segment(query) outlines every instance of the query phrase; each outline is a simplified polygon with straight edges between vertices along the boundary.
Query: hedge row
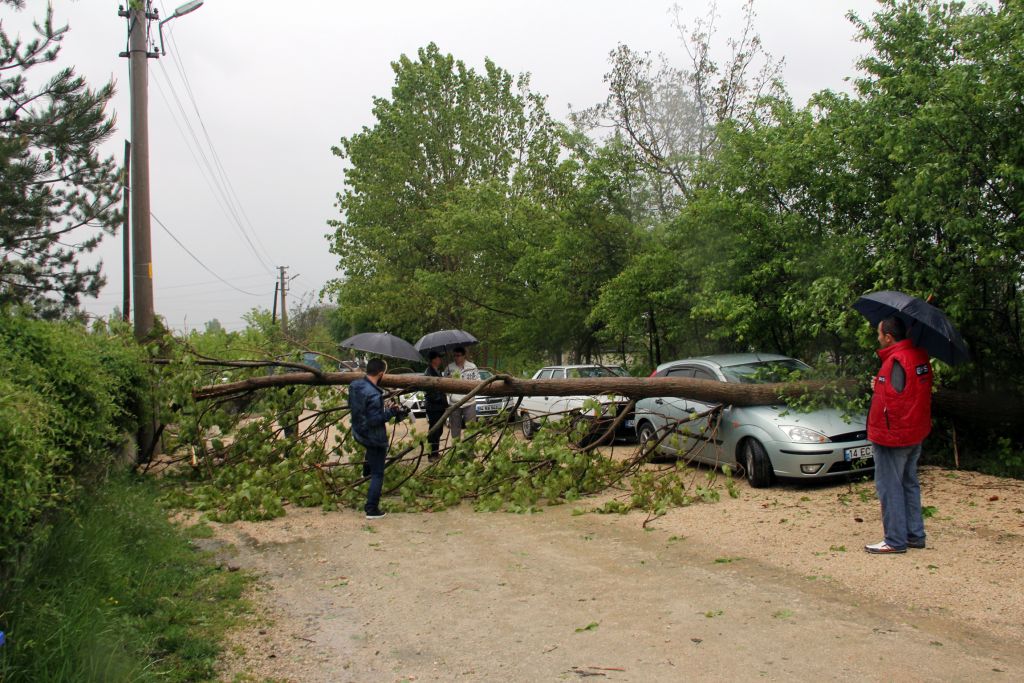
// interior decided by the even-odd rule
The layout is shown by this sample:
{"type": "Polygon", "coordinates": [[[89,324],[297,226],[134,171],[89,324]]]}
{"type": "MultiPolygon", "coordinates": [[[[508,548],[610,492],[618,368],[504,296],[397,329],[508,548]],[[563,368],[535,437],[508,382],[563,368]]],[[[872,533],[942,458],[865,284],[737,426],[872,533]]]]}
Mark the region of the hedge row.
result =
{"type": "Polygon", "coordinates": [[[102,471],[113,461],[113,453],[123,434],[137,429],[135,410],[146,373],[142,351],[128,333],[98,326],[91,331],[76,323],[33,320],[16,313],[0,311],[0,576],[30,541],[41,519],[50,511],[63,506],[72,500],[82,478],[102,471]]]}

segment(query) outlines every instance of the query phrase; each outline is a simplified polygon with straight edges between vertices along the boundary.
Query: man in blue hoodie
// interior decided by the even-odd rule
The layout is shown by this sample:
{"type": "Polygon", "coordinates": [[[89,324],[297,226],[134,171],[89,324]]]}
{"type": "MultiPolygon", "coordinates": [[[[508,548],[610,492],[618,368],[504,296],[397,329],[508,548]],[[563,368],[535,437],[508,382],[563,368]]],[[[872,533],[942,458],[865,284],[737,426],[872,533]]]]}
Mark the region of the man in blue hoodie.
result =
{"type": "Polygon", "coordinates": [[[408,412],[392,404],[385,406],[383,399],[383,392],[378,385],[386,370],[386,363],[381,358],[371,358],[366,365],[366,377],[352,382],[349,389],[349,401],[352,433],[355,440],[367,449],[363,468],[363,477],[369,477],[369,487],[365,511],[367,519],[378,519],[386,516],[379,506],[389,441],[385,423],[392,418],[404,419],[408,412]]]}

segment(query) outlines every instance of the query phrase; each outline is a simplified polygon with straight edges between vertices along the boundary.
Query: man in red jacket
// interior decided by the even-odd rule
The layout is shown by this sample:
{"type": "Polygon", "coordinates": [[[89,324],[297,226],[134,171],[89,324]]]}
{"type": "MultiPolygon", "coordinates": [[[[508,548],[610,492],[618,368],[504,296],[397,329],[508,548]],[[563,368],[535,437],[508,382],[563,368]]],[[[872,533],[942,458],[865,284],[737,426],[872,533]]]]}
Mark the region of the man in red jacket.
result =
{"type": "Polygon", "coordinates": [[[931,429],[931,413],[932,373],[928,355],[906,338],[906,326],[900,318],[889,317],[878,324],[879,355],[883,364],[872,382],[873,395],[868,420],[868,439],[872,442],[876,489],[881,505],[885,539],[881,542],[865,546],[866,552],[874,554],[906,553],[907,548],[924,548],[926,543],[917,466],[921,451],[921,444],[931,429]]]}

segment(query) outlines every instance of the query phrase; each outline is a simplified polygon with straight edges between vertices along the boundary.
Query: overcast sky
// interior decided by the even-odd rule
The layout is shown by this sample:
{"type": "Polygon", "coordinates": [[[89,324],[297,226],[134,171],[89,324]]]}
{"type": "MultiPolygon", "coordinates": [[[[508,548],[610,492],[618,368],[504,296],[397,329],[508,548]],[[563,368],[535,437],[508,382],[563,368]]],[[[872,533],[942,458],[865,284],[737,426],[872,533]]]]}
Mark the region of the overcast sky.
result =
{"type": "MultiPolygon", "coordinates": [[[[317,292],[336,272],[336,259],[328,252],[326,220],[336,217],[335,195],[342,187],[341,161],[329,150],[341,138],[372,124],[371,97],[389,95],[393,80],[390,62],[432,41],[470,66],[481,68],[485,55],[512,73],[530,72],[534,90],[548,96],[549,112],[563,120],[570,107],[578,109],[604,100],[608,53],[619,43],[665,55],[681,66],[686,57],[672,22],[672,3],[659,0],[574,0],[386,2],[207,0],[200,9],[165,25],[170,55],[149,61],[152,212],[198,259],[237,290],[211,276],[154,221],[153,250],[156,311],[175,329],[195,328],[216,317],[228,330],[244,327],[242,315],[253,307],[271,307],[277,266],[286,265],[293,276],[291,298],[317,292]],[[227,209],[209,167],[223,166],[225,192],[238,200],[237,221],[227,209]],[[239,222],[256,247],[249,247],[239,222]]],[[[784,75],[790,95],[800,104],[820,88],[845,89],[866,46],[853,41],[853,28],[845,16],[848,9],[869,17],[874,0],[757,0],[758,28],[768,52],[785,59],[784,75]]],[[[128,62],[117,54],[126,48],[126,22],[117,15],[118,3],[105,0],[53,0],[56,25],[70,24],[61,56],[96,86],[112,78],[119,88],[112,105],[119,126],[106,151],[120,160],[129,131],[128,62]]],[[[98,299],[84,302],[88,311],[105,316],[121,301],[121,236],[107,239],[98,250],[109,282],[98,299]]],[[[719,0],[719,39],[735,34],[740,22],[741,0],[719,0]]],[[[45,10],[42,0],[30,0],[17,17],[4,5],[5,27],[9,32],[45,10]]],[[[706,13],[706,1],[681,0],[681,14],[689,20],[706,13]]],[[[162,17],[170,16],[179,0],[155,0],[162,17]]]]}

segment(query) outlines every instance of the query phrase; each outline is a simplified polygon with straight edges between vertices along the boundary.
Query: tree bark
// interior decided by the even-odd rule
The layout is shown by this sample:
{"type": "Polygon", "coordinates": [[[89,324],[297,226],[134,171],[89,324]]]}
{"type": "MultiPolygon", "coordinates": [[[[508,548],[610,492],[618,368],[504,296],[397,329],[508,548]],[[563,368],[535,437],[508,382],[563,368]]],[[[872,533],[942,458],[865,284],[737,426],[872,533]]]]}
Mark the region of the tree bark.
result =
{"type": "MultiPolygon", "coordinates": [[[[769,384],[737,384],[687,378],[637,378],[627,377],[585,378],[566,380],[540,380],[503,377],[487,387],[486,394],[492,396],[560,396],[613,394],[632,399],[669,396],[687,398],[703,402],[741,406],[781,404],[785,398],[800,397],[809,392],[821,392],[853,394],[866,391],[866,386],[851,380],[839,383],[815,381],[769,384]]],[[[994,395],[974,394],[939,388],[933,396],[933,412],[937,415],[955,416],[962,419],[989,424],[1009,423],[1014,426],[1024,423],[1024,402],[1018,397],[1004,394],[994,395]]],[[[363,373],[311,372],[290,372],[282,374],[255,377],[235,382],[200,387],[193,392],[195,400],[208,400],[266,388],[299,385],[346,385],[363,377],[363,373]]],[[[419,374],[385,374],[380,383],[381,387],[414,391],[434,389],[453,394],[468,394],[478,386],[476,381],[431,377],[419,374]]]]}

